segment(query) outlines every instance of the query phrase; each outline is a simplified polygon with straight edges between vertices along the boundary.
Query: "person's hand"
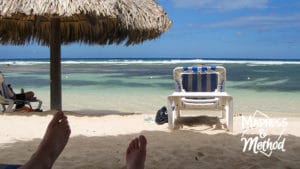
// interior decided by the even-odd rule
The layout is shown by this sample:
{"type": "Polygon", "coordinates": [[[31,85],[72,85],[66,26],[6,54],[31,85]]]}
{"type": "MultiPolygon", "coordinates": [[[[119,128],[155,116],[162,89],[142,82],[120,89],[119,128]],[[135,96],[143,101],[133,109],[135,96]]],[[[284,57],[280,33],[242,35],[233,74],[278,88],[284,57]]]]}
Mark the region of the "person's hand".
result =
{"type": "Polygon", "coordinates": [[[14,93],[13,88],[12,90],[11,84],[9,84],[7,85],[9,89],[10,89],[12,93],[14,93]]]}

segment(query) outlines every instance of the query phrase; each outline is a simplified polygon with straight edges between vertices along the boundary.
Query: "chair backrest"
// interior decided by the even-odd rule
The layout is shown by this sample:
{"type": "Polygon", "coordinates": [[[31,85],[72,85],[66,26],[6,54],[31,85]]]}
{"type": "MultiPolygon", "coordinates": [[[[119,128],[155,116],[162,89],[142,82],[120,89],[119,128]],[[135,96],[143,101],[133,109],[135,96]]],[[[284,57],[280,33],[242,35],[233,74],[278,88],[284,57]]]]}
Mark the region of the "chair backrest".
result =
{"type": "Polygon", "coordinates": [[[182,77],[182,88],[187,92],[200,92],[198,91],[205,92],[211,92],[216,90],[217,88],[218,78],[218,74],[216,73],[206,73],[192,74],[188,73],[184,74],[183,72],[182,77]]]}
{"type": "Polygon", "coordinates": [[[3,98],[4,97],[3,94],[3,89],[4,91],[3,87],[4,79],[2,72],[0,70],[0,94],[3,98]]]}
{"type": "Polygon", "coordinates": [[[175,88],[176,91],[195,92],[212,92],[216,91],[219,92],[223,92],[225,88],[226,72],[225,68],[221,66],[195,66],[191,67],[176,67],[173,71],[174,80],[176,81],[175,88]]]}
{"type": "Polygon", "coordinates": [[[0,72],[0,83],[2,84],[4,81],[4,77],[1,71],[0,72]]]}
{"type": "Polygon", "coordinates": [[[4,77],[1,71],[0,72],[0,96],[1,96],[5,98],[9,98],[9,96],[7,96],[7,91],[6,90],[7,86],[5,82],[4,77]]]}

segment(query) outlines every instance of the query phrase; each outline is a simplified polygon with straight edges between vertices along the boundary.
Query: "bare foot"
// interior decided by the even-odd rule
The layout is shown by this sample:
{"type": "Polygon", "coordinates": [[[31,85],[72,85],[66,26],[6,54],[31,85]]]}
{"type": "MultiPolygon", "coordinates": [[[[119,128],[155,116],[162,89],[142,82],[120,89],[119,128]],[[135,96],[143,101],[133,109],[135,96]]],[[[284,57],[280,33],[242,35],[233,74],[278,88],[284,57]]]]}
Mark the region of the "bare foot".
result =
{"type": "Polygon", "coordinates": [[[63,150],[68,141],[71,131],[68,122],[67,118],[64,114],[63,112],[57,112],[54,116],[52,120],[50,122],[47,128],[47,130],[42,141],[39,146],[37,151],[33,154],[31,158],[26,164],[21,167],[21,169],[50,169],[54,163],[55,161],[63,150]]]}
{"type": "Polygon", "coordinates": [[[126,156],[126,165],[127,169],[144,169],[144,165],[146,158],[146,149],[147,141],[145,137],[146,136],[140,135],[139,138],[135,138],[135,139],[131,141],[127,149],[126,156]]]}

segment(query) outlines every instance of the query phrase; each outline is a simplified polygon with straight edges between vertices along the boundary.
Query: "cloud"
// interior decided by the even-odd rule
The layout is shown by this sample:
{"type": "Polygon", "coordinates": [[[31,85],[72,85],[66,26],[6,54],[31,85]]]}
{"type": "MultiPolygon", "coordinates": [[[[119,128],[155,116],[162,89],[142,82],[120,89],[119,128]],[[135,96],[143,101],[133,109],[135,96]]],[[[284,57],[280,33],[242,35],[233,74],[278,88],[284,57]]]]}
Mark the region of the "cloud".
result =
{"type": "Polygon", "coordinates": [[[267,31],[274,28],[289,28],[300,27],[300,12],[299,14],[287,15],[262,15],[244,16],[233,18],[226,20],[215,22],[206,23],[198,24],[192,24],[188,25],[191,27],[210,28],[254,28],[259,30],[260,31],[267,31]]]}
{"type": "Polygon", "coordinates": [[[183,8],[195,8],[212,10],[225,11],[236,10],[248,8],[251,9],[259,9],[266,8],[269,0],[172,0],[176,7],[183,8]]]}

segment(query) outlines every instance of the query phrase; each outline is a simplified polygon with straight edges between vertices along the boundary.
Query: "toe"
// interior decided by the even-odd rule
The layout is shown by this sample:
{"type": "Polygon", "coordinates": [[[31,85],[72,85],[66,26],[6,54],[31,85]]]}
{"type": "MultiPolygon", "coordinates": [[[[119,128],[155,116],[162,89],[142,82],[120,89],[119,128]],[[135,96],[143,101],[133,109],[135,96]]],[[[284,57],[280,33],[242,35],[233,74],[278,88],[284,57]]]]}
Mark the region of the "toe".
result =
{"type": "Polygon", "coordinates": [[[129,151],[132,151],[134,148],[134,140],[132,140],[129,145],[128,148],[129,151]]]}
{"type": "Polygon", "coordinates": [[[63,117],[58,121],[58,122],[62,124],[64,124],[68,125],[68,121],[67,118],[63,117]]]}
{"type": "Polygon", "coordinates": [[[134,142],[134,149],[139,149],[139,139],[137,138],[135,138],[133,142],[134,142]]]}
{"type": "Polygon", "coordinates": [[[140,145],[141,150],[146,150],[147,140],[145,136],[144,135],[140,135],[139,137],[140,145]]]}
{"type": "Polygon", "coordinates": [[[57,112],[53,117],[52,121],[50,122],[55,123],[56,123],[60,121],[62,118],[63,120],[64,115],[63,112],[57,112]]]}

